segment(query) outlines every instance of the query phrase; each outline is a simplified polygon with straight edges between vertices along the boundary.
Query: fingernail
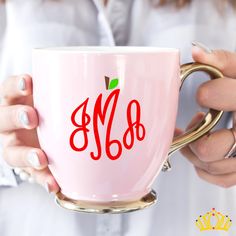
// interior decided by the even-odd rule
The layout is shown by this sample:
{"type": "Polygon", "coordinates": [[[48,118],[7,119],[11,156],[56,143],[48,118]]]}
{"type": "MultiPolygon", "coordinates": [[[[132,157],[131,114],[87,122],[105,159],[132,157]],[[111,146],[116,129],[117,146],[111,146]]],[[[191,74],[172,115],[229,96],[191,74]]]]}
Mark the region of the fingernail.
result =
{"type": "Polygon", "coordinates": [[[31,176],[30,178],[29,176],[28,182],[31,183],[35,183],[35,179],[31,176]]]}
{"type": "Polygon", "coordinates": [[[15,174],[18,175],[22,172],[24,171],[20,168],[16,167],[14,169],[15,174]]]}
{"type": "Polygon", "coordinates": [[[19,115],[19,119],[22,125],[24,126],[28,126],[29,124],[29,120],[27,112],[23,111],[21,111],[19,115]]]}
{"type": "Polygon", "coordinates": [[[32,167],[36,168],[37,169],[41,167],[41,164],[40,163],[38,154],[34,151],[31,151],[28,155],[27,157],[28,161],[32,167]]]}
{"type": "Polygon", "coordinates": [[[192,45],[199,48],[204,51],[204,52],[209,54],[213,52],[212,50],[202,43],[194,41],[193,43],[192,41],[192,45]]]}
{"type": "Polygon", "coordinates": [[[30,175],[24,171],[20,173],[19,176],[21,180],[25,181],[29,179],[30,175]]]}
{"type": "Polygon", "coordinates": [[[44,185],[45,190],[49,193],[50,193],[49,183],[48,185],[47,181],[44,185]]]}
{"type": "Polygon", "coordinates": [[[18,89],[24,91],[26,88],[26,83],[24,78],[20,78],[19,82],[18,83],[18,89]]]}

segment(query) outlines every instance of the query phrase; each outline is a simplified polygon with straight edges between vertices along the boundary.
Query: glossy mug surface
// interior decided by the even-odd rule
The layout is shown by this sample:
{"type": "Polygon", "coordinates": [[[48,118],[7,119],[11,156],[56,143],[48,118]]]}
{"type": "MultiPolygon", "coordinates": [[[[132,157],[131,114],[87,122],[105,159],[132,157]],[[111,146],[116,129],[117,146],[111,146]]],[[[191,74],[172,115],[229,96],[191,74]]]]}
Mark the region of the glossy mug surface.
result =
{"type": "Polygon", "coordinates": [[[37,49],[33,50],[33,67],[34,103],[39,116],[39,123],[38,134],[41,147],[47,155],[50,169],[61,188],[61,192],[69,198],[88,201],[107,202],[116,200],[127,201],[141,198],[151,190],[151,186],[167,158],[169,148],[172,141],[177,112],[180,83],[180,76],[179,51],[174,49],[135,47],[76,47],[74,48],[59,48],[37,49]]]}

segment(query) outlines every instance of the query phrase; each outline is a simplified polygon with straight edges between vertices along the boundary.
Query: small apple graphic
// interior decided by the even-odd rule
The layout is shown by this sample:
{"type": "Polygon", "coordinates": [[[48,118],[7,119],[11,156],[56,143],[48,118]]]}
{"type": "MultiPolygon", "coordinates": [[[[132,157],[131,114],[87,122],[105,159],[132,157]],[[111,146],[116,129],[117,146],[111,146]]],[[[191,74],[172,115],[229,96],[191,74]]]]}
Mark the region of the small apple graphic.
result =
{"type": "Polygon", "coordinates": [[[119,83],[119,78],[115,77],[111,79],[110,77],[105,76],[105,79],[106,89],[109,90],[115,89],[118,85],[119,83]]]}

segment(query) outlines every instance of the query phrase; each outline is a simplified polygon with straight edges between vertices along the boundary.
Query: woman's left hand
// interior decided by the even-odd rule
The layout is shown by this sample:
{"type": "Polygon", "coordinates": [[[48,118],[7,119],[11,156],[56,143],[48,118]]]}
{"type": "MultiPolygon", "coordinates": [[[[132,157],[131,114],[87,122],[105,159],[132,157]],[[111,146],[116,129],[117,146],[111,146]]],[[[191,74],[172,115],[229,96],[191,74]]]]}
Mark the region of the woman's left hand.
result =
{"type": "MultiPolygon", "coordinates": [[[[235,139],[232,130],[224,128],[208,134],[181,150],[182,154],[193,164],[199,177],[211,183],[227,188],[236,185],[236,158],[227,158],[226,156],[235,143],[235,139]]],[[[200,46],[194,46],[192,50],[193,59],[198,62],[214,66],[221,70],[225,77],[224,79],[207,81],[200,86],[197,92],[197,100],[200,105],[207,108],[212,108],[217,110],[221,110],[229,112],[233,112],[233,121],[232,128],[236,131],[236,53],[229,52],[221,50],[217,50],[213,51],[209,50],[200,46]]],[[[190,128],[202,118],[202,114],[197,114],[193,119],[189,126],[190,128]]]]}

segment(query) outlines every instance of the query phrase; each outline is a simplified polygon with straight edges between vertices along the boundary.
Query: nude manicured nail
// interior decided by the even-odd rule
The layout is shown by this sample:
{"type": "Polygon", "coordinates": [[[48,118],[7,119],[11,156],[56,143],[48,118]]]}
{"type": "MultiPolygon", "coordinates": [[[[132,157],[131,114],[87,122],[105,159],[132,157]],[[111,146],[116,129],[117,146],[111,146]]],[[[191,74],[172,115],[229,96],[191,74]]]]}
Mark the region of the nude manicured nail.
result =
{"type": "Polygon", "coordinates": [[[29,163],[32,167],[37,169],[41,167],[41,164],[40,163],[38,154],[34,151],[32,151],[28,154],[27,159],[29,163]]]}
{"type": "Polygon", "coordinates": [[[22,172],[24,171],[20,168],[16,167],[14,169],[15,174],[18,175],[22,172]]]}
{"type": "Polygon", "coordinates": [[[209,54],[213,52],[211,49],[202,43],[194,41],[193,43],[192,41],[192,45],[199,48],[205,52],[209,54]]]}
{"type": "Polygon", "coordinates": [[[29,120],[27,112],[23,111],[21,111],[19,115],[19,119],[22,125],[24,126],[28,126],[29,124],[29,120]]]}
{"type": "Polygon", "coordinates": [[[26,88],[26,83],[24,78],[20,78],[20,79],[18,83],[18,89],[22,91],[24,91],[26,88]]]}
{"type": "Polygon", "coordinates": [[[23,171],[23,172],[20,173],[19,176],[21,180],[25,181],[29,179],[30,175],[27,173],[23,171]]]}
{"type": "Polygon", "coordinates": [[[35,179],[31,176],[30,178],[29,176],[28,182],[31,183],[35,183],[35,179]]]}

